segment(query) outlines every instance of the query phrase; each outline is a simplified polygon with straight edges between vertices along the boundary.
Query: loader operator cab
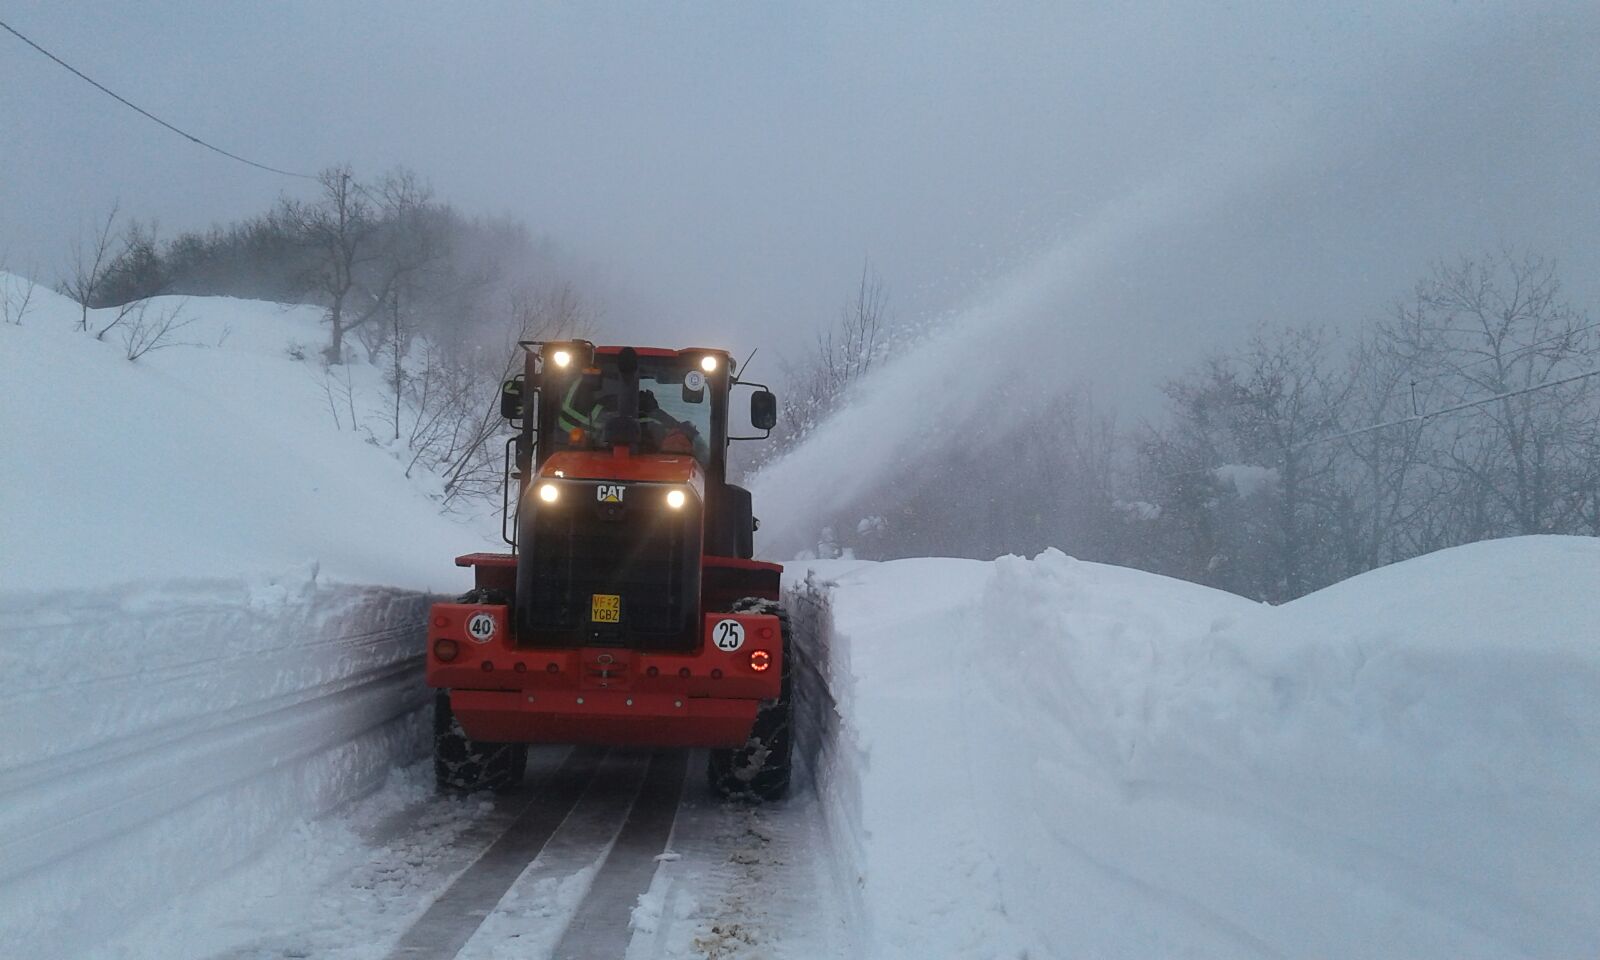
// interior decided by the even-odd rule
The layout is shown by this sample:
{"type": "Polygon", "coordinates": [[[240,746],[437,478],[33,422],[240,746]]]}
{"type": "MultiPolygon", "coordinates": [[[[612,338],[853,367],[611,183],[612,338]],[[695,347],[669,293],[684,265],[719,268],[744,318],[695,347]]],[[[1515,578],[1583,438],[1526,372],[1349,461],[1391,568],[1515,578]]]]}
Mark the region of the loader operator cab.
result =
{"type": "Polygon", "coordinates": [[[551,457],[564,453],[606,453],[620,448],[642,457],[694,457],[704,478],[704,547],[706,554],[749,559],[753,554],[754,519],[749,491],[726,481],[728,443],[733,440],[762,438],[776,422],[776,399],[764,385],[739,380],[734,360],[723,350],[607,347],[576,340],[560,342],[526,342],[526,375],[505,385],[501,412],[522,424],[516,451],[516,472],[525,485],[544,469],[551,457]],[[748,394],[749,425],[760,431],[755,437],[729,436],[730,407],[737,388],[748,394]]]}
{"type": "MultiPolygon", "coordinates": [[[[710,469],[711,448],[709,438],[713,431],[712,402],[705,375],[698,367],[676,357],[669,361],[653,357],[640,359],[638,366],[637,440],[642,453],[692,454],[703,468],[710,469]]],[[[614,360],[608,364],[602,356],[593,373],[573,377],[560,398],[550,449],[605,450],[616,433],[623,379],[614,360]]]]}

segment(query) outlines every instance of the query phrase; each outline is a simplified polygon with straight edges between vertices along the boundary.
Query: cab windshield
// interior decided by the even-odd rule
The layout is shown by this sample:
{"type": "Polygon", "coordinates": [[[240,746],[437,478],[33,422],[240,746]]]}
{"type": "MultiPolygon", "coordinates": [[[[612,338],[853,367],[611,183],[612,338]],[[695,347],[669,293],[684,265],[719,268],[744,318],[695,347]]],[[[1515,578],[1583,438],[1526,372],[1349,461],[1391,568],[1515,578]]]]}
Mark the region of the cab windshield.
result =
{"type": "MultiPolygon", "coordinates": [[[[709,438],[712,430],[711,383],[692,357],[638,357],[639,389],[639,450],[650,453],[691,454],[703,465],[709,464],[709,438]]],[[[552,447],[557,450],[605,449],[613,421],[617,415],[623,380],[614,355],[598,355],[594,361],[599,374],[575,375],[544,401],[557,405],[552,447]]]]}

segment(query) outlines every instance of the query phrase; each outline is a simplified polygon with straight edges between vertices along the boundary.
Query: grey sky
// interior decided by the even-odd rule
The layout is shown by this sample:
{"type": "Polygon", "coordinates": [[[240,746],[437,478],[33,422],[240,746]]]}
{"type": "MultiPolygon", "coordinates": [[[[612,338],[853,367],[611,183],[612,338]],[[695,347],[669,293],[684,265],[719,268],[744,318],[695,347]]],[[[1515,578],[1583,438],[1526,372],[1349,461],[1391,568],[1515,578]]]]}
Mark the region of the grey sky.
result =
{"type": "MultiPolygon", "coordinates": [[[[1097,279],[1093,296],[1062,297],[1063,323],[1083,333],[1050,346],[1119,399],[1261,319],[1338,323],[1379,313],[1436,259],[1503,245],[1534,247],[1561,259],[1570,292],[1592,309],[1600,282],[1600,6],[1592,3],[1229,3],[970,5],[679,4],[23,3],[5,5],[7,21],[132,100],[226,148],[273,165],[310,171],[346,159],[365,173],[404,163],[465,211],[517,214],[603,275],[612,316],[656,340],[797,349],[841,304],[865,256],[873,260],[902,315],[953,309],[1153,178],[1171,180],[1192,151],[1224,149],[1237,129],[1239,150],[1284,150],[1289,157],[1244,190],[1153,226],[1097,279]]],[[[8,36],[0,35],[0,242],[13,267],[58,272],[73,236],[118,197],[129,215],[158,218],[167,233],[254,212],[303,185],[236,165],[190,145],[100,95],[8,36]]]]}

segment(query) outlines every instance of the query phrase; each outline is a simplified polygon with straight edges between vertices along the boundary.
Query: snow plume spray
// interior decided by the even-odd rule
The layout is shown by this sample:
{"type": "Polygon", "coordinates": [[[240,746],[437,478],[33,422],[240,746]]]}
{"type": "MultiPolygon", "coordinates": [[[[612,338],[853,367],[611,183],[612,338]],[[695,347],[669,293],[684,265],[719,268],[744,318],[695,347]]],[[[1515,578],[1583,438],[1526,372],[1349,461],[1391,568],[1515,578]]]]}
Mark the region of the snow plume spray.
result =
{"type": "Polygon", "coordinates": [[[1073,349],[1089,331],[1075,328],[1070,317],[1087,308],[1076,295],[1089,279],[1113,269],[1120,254],[1157,231],[1181,228],[1283,167],[1306,148],[1308,137],[1286,137],[1283,130],[1306,126],[1275,115],[1270,120],[1235,125],[1183,155],[1186,161],[1102,208],[1090,222],[990,289],[944,324],[935,334],[858,384],[844,406],[792,451],[763,469],[751,484],[763,521],[757,553],[768,558],[786,558],[814,544],[823,516],[854,506],[869,514],[868,494],[918,470],[919,465],[992,429],[995,396],[1022,390],[1041,399],[1072,386],[1073,375],[1084,373],[1073,349]]]}
{"type": "MultiPolygon", "coordinates": [[[[1216,228],[1227,214],[1252,210],[1251,202],[1274,196],[1320,195],[1377,150],[1405,142],[1408,125],[1438,109],[1437,96],[1458,89],[1463,73],[1514,33],[1526,42],[1518,5],[1489,5],[1470,17],[1398,17],[1386,33],[1390,51],[1405,49],[1407,57],[1341,58],[1322,77],[1321,92],[1290,101],[1279,100],[1207,135],[1137,187],[1092,210],[1032,262],[988,287],[926,339],[856,384],[840,409],[792,450],[760,471],[750,483],[763,521],[756,549],[764,557],[784,559],[814,546],[823,523],[847,510],[870,516],[872,491],[892,488],[899,476],[921,483],[928,466],[955,450],[971,449],[1004,425],[1009,411],[1048,401],[1132,360],[1148,375],[1175,332],[1171,317],[1139,316],[1127,304],[1129,290],[1165,282],[1182,311],[1187,296],[1166,265],[1141,260],[1143,273],[1127,274],[1127,265],[1151,250],[1197,248],[1216,242],[1216,228]]],[[[1474,103],[1473,117],[1495,115],[1474,103]]]]}

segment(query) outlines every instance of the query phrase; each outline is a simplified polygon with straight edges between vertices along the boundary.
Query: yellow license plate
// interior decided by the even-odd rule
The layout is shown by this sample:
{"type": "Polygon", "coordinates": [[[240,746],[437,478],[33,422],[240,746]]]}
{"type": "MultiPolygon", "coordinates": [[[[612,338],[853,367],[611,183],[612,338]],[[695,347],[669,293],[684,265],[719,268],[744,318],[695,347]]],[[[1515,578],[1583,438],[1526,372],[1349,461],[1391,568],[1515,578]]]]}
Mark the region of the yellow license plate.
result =
{"type": "Polygon", "coordinates": [[[595,594],[592,598],[591,616],[592,622],[605,623],[620,623],[620,596],[595,594]]]}

